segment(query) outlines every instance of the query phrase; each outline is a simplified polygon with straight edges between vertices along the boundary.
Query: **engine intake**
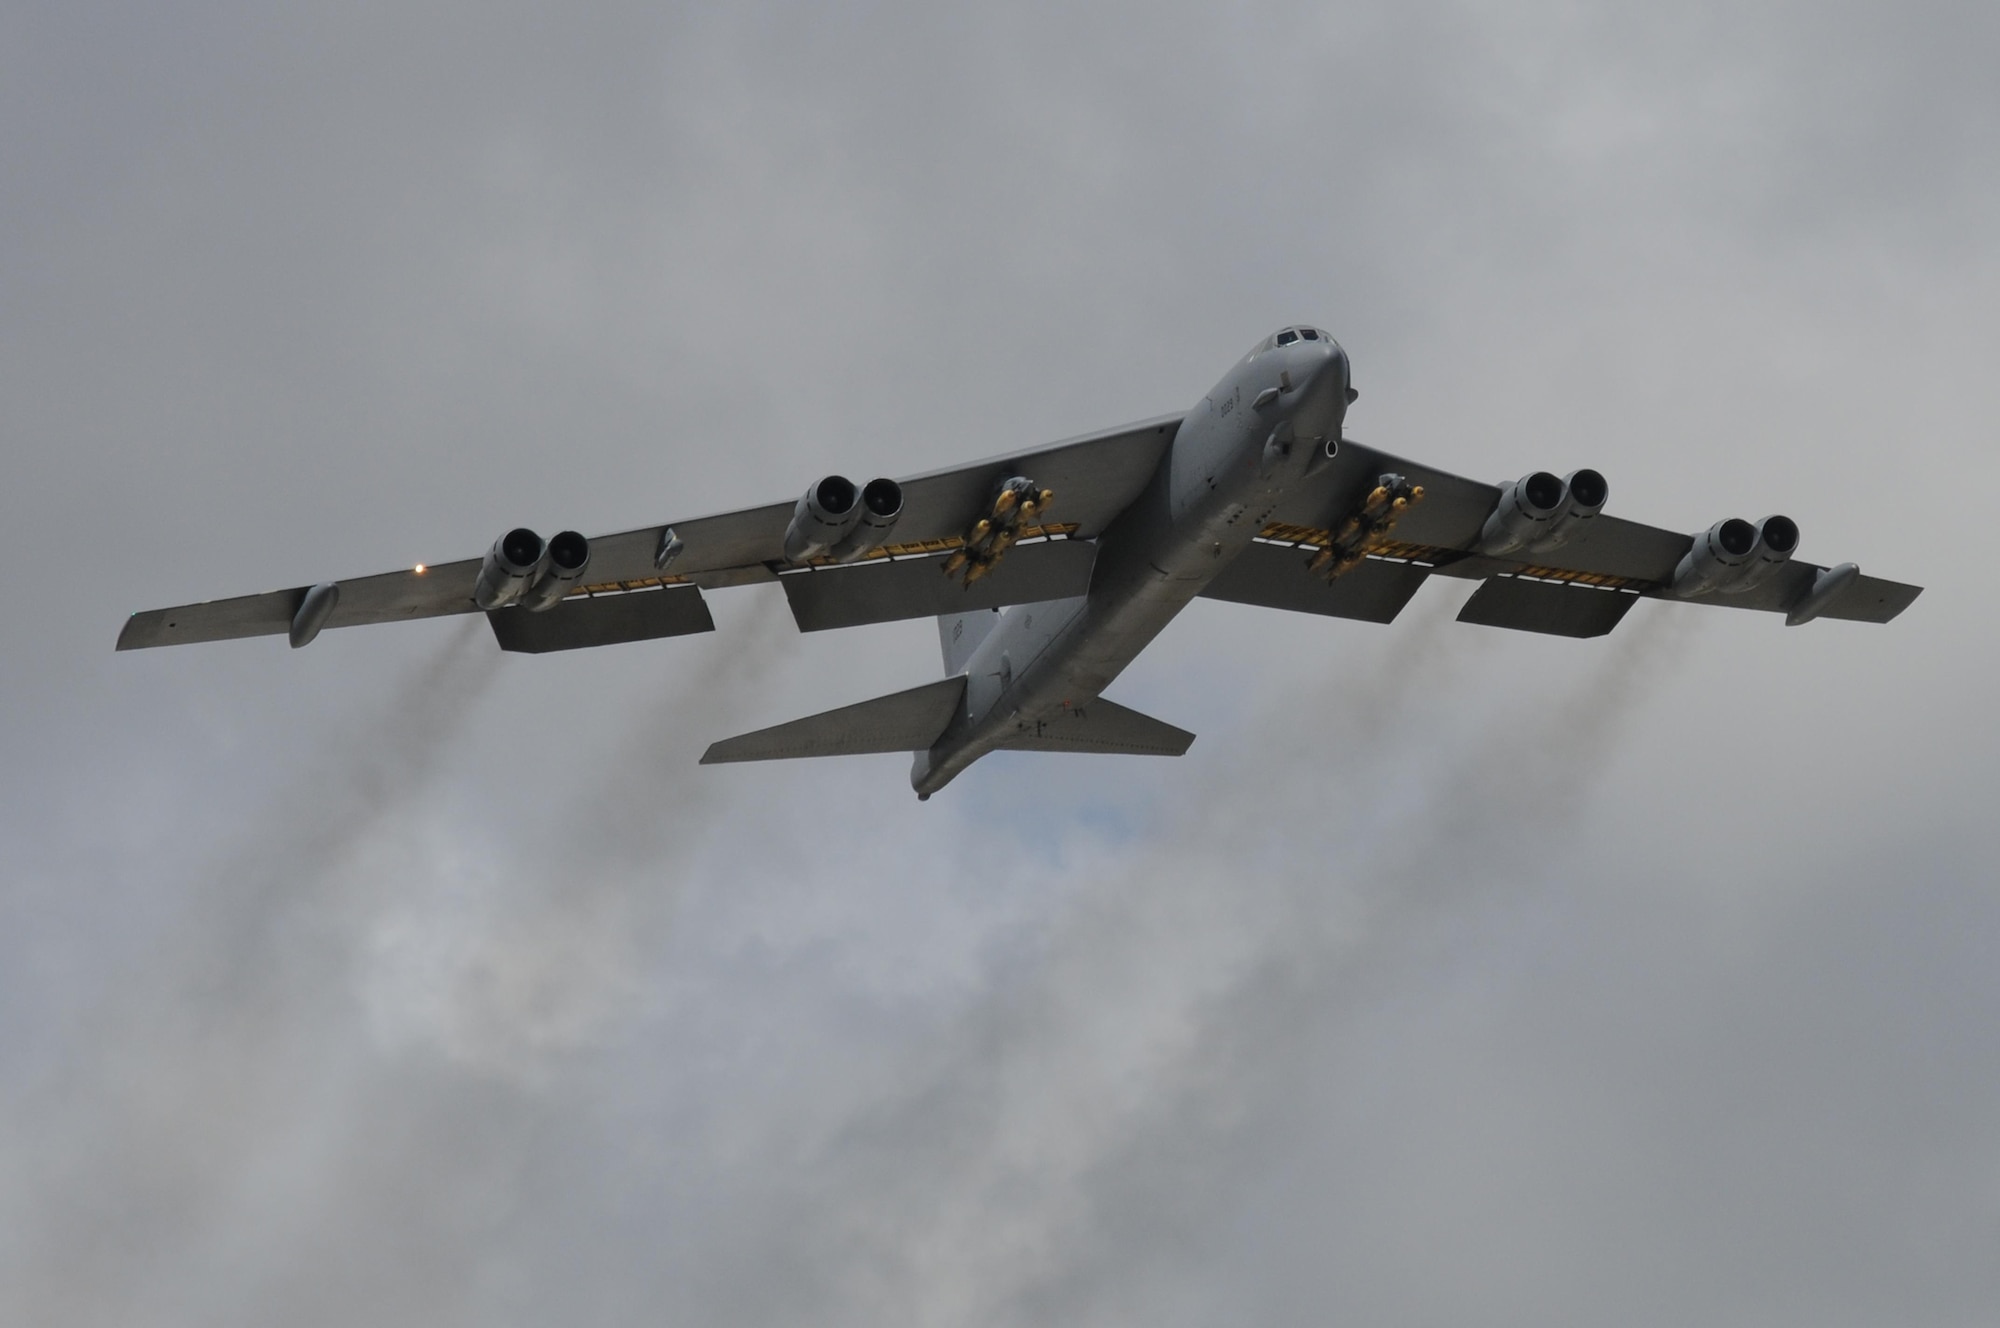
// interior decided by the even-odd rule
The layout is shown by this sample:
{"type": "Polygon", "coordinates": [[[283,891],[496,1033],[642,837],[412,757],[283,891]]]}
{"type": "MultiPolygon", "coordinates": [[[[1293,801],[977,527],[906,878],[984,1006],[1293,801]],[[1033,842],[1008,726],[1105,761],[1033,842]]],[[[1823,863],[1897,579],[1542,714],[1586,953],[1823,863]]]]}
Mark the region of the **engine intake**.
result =
{"type": "Polygon", "coordinates": [[[1588,520],[1599,514],[1608,499],[1608,481],[1594,469],[1584,468],[1573,471],[1565,479],[1566,504],[1565,515],[1568,521],[1588,520]]]}
{"type": "Polygon", "coordinates": [[[516,602],[520,607],[533,612],[545,611],[560,603],[581,578],[590,561],[590,547],[586,538],[574,531],[563,531],[548,540],[541,570],[520,594],[516,602]]]}
{"type": "Polygon", "coordinates": [[[794,563],[804,563],[825,553],[844,539],[860,519],[859,492],[854,484],[843,476],[830,475],[810,487],[798,501],[784,539],[783,551],[786,559],[794,563]]]}
{"type": "Polygon", "coordinates": [[[1560,482],[1549,472],[1537,472],[1506,486],[1481,532],[1479,551],[1490,556],[1501,556],[1519,551],[1544,552],[1561,546],[1601,512],[1608,498],[1608,483],[1598,471],[1586,468],[1573,471],[1560,482]]]}
{"type": "Polygon", "coordinates": [[[835,562],[852,562],[882,545],[902,514],[903,498],[900,486],[893,480],[877,477],[861,489],[858,515],[851,530],[828,551],[835,562]]]}
{"type": "Polygon", "coordinates": [[[541,537],[531,529],[523,527],[511,530],[497,540],[484,557],[473,593],[473,600],[480,609],[490,611],[514,603],[541,568],[545,547],[541,537]]]}
{"type": "Polygon", "coordinates": [[[1478,551],[1491,557],[1513,552],[1543,537],[1563,508],[1566,492],[1563,482],[1549,472],[1534,472],[1503,487],[1495,507],[1483,526],[1478,544],[1478,551]]]}
{"type": "Polygon", "coordinates": [[[1713,592],[1740,593],[1762,582],[1789,561],[1800,537],[1796,524],[1786,517],[1773,515],[1754,525],[1737,517],[1720,521],[1698,536],[1677,567],[1668,592],[1682,598],[1713,592]]]}
{"type": "Polygon", "coordinates": [[[1735,588],[1746,589],[1765,580],[1788,562],[1799,544],[1800,532],[1795,522],[1783,515],[1771,515],[1758,524],[1758,537],[1753,570],[1750,577],[1735,588]]]}

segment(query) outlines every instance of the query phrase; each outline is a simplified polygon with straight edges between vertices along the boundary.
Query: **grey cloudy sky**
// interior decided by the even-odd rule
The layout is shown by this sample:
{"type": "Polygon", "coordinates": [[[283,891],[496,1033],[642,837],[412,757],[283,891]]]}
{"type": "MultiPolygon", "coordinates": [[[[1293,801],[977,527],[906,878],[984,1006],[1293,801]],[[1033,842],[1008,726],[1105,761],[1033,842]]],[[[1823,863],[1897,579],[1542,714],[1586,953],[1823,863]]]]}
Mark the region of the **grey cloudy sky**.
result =
{"type": "Polygon", "coordinates": [[[830,1323],[1975,1324],[2000,1302],[2000,862],[1993,591],[1984,583],[2000,414],[2000,10],[1935,3],[573,7],[15,4],[0,11],[0,511],[16,554],[0,617],[0,1320],[44,1324],[830,1323]],[[1197,603],[1113,691],[1201,736],[1181,761],[996,756],[920,808],[901,757],[700,770],[707,741],[935,677],[928,623],[802,638],[764,590],[713,595],[717,634],[566,657],[500,659],[478,622],[114,655],[126,611],[470,554],[511,524],[607,530],[788,496],[822,473],[906,473],[1186,407],[1258,336],[1295,319],[1330,326],[1356,360],[1356,436],[1484,479],[1595,464],[1622,515],[1685,528],[1782,509],[1802,524],[1805,553],[1929,587],[1888,629],[1643,605],[1604,642],[1530,640],[1450,621],[1465,587],[1432,586],[1388,629],[1197,603]]]}

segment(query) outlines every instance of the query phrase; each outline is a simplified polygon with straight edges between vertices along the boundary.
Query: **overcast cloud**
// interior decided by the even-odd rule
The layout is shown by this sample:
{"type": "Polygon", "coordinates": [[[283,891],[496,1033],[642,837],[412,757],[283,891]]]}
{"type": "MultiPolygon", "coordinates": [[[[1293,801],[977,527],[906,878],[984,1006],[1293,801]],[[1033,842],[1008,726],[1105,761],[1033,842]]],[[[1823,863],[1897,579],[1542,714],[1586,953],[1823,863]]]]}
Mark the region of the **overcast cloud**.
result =
{"type": "Polygon", "coordinates": [[[1280,1323],[1978,1324],[2000,1300],[2000,848],[1990,507],[2000,492],[2000,9],[1935,3],[571,7],[18,4],[0,11],[0,511],[16,554],[0,613],[0,1319],[17,1324],[1280,1323]],[[1484,479],[1597,465],[1619,514],[1682,528],[1784,510],[1813,557],[1928,586],[1887,629],[1644,604],[1606,641],[1527,639],[1451,621],[1466,588],[1434,584],[1389,628],[1196,603],[1112,693],[1201,735],[1180,761],[1001,755],[919,807],[902,757],[701,769],[709,740],[936,677],[929,623],[800,637],[775,593],[716,592],[716,634],[563,657],[501,657],[476,621],[114,655],[127,611],[469,555],[511,524],[611,530],[791,495],[825,472],[904,474],[1187,407],[1259,336],[1297,319],[1331,327],[1355,359],[1357,437],[1484,479]]]}

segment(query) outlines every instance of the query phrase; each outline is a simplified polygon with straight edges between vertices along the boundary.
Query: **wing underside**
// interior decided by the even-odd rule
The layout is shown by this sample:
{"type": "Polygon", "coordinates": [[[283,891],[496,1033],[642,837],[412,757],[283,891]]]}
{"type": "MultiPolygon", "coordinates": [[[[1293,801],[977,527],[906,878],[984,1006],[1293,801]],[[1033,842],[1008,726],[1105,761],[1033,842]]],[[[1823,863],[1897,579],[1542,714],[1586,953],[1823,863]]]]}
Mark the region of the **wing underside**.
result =
{"type": "MultiPolygon", "coordinates": [[[[1482,531],[1503,490],[1352,443],[1282,503],[1249,551],[1202,592],[1210,598],[1379,622],[1391,621],[1427,577],[1439,575],[1484,582],[1460,611],[1459,621],[1561,636],[1592,637],[1611,631],[1639,597],[1671,598],[1684,602],[1787,613],[1806,599],[1830,569],[1794,559],[1748,590],[1681,596],[1670,593],[1676,570],[1695,537],[1607,515],[1591,518],[1556,550],[1508,557],[1485,556],[1478,551],[1482,531]],[[1330,578],[1308,569],[1336,539],[1344,517],[1360,508],[1370,490],[1387,474],[1400,475],[1424,492],[1387,533],[1365,542],[1361,560],[1330,578]]],[[[1855,574],[1814,616],[1879,623],[1891,620],[1918,597],[1921,588],[1855,574]]]]}
{"type": "MultiPolygon", "coordinates": [[[[502,648],[536,654],[712,630],[704,591],[759,582],[780,584],[801,631],[813,631],[1068,598],[1087,591],[1098,535],[1144,489],[1180,424],[1168,416],[902,480],[904,514],[883,544],[854,563],[787,562],[783,545],[794,504],[780,503],[620,532],[591,540],[587,572],[569,595],[541,614],[511,606],[488,614],[502,648]],[[983,580],[949,576],[954,556],[1001,483],[1017,475],[1055,493],[1050,506],[983,580]]],[[[1638,597],[1660,597],[1789,614],[1814,596],[1813,616],[1886,623],[1916,599],[1920,588],[1795,560],[1743,593],[1669,594],[1673,577],[1694,536],[1605,515],[1590,519],[1551,552],[1500,557],[1480,553],[1481,533],[1503,490],[1350,442],[1275,508],[1256,542],[1202,592],[1208,598],[1385,624],[1393,620],[1429,577],[1441,575],[1484,582],[1460,611],[1462,622],[1573,637],[1599,636],[1615,627],[1638,597]],[[1422,489],[1423,497],[1328,576],[1322,565],[1382,476],[1391,473],[1422,489]]],[[[482,562],[466,559],[339,582],[332,608],[313,621],[312,630],[479,611],[472,597],[482,562]]],[[[295,632],[314,587],[300,587],[133,614],[118,637],[120,650],[295,632]]]]}
{"type": "MultiPolygon", "coordinates": [[[[782,583],[802,629],[814,630],[1065,597],[1087,585],[1093,538],[1134,499],[1150,478],[1181,420],[1176,415],[901,480],[904,513],[887,541],[858,562],[838,566],[820,558],[800,569],[784,559],[784,537],[794,509],[791,501],[592,538],[587,574],[564,601],[541,615],[510,607],[489,613],[502,646],[535,653],[709,630],[702,591],[746,584],[782,583]],[[1001,481],[1021,475],[1056,495],[1043,521],[1020,529],[1020,542],[989,576],[968,587],[944,577],[941,567],[988,505],[1001,481]],[[665,589],[674,595],[617,610],[577,605],[665,589]],[[669,538],[679,551],[666,567],[656,565],[669,538]]],[[[339,581],[336,605],[319,626],[334,628],[480,611],[472,598],[481,560],[468,559],[339,581]]],[[[289,633],[312,587],[300,587],[139,613],[129,617],[118,639],[119,650],[289,633]]]]}

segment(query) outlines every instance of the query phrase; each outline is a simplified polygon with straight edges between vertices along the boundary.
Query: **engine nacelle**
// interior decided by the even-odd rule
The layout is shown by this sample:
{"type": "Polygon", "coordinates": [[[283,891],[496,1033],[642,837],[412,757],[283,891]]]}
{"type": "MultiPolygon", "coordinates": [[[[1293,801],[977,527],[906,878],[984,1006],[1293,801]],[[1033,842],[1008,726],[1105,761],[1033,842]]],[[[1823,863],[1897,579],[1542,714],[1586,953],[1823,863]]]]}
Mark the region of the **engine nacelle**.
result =
{"type": "Polygon", "coordinates": [[[1503,488],[1501,497],[1482,530],[1477,551],[1490,556],[1502,556],[1520,551],[1544,552],[1561,546],[1602,510],[1608,498],[1608,483],[1599,472],[1587,468],[1574,471],[1559,481],[1549,472],[1536,472],[1503,488]]]}
{"type": "Polygon", "coordinates": [[[894,480],[879,478],[870,482],[861,489],[857,518],[851,530],[828,551],[835,562],[852,562],[882,545],[902,514],[903,496],[899,485],[894,480]]]}
{"type": "Polygon", "coordinates": [[[485,555],[473,592],[474,603],[482,610],[494,610],[515,602],[540,570],[545,552],[544,542],[534,530],[523,527],[511,530],[497,540],[485,555]]]}
{"type": "MultiPolygon", "coordinates": [[[[859,489],[844,476],[830,475],[810,487],[798,501],[784,539],[783,550],[786,560],[795,563],[804,563],[825,553],[847,536],[860,519],[859,489]]],[[[900,494],[898,490],[898,511],[900,507],[900,494]]]]}
{"type": "Polygon", "coordinates": [[[1692,546],[1679,562],[1669,587],[1670,593],[1679,598],[1735,588],[1752,569],[1758,543],[1758,529],[1740,518],[1726,518],[1695,537],[1692,546]]]}
{"type": "Polygon", "coordinates": [[[1543,534],[1528,547],[1532,553],[1555,549],[1565,543],[1601,512],[1608,498],[1608,483],[1600,472],[1585,468],[1571,472],[1564,480],[1564,496],[1561,509],[1543,534]]]}
{"type": "Polygon", "coordinates": [[[1791,518],[1772,514],[1755,525],[1734,517],[1720,522],[1696,538],[1693,546],[1680,562],[1668,592],[1681,598],[1715,591],[1727,594],[1741,593],[1763,582],[1789,561],[1798,544],[1799,530],[1791,518]]]}
{"type": "Polygon", "coordinates": [[[1549,472],[1534,472],[1503,487],[1497,504],[1483,526],[1477,546],[1479,553],[1496,556],[1512,552],[1544,538],[1563,509],[1566,493],[1563,482],[1549,472]]]}
{"type": "Polygon", "coordinates": [[[1796,523],[1783,515],[1770,515],[1758,523],[1756,548],[1749,573],[1729,588],[1732,592],[1745,590],[1766,580],[1789,562],[1798,545],[1800,533],[1796,523]]]}
{"type": "Polygon", "coordinates": [[[591,558],[588,540],[575,531],[564,531],[550,538],[547,543],[541,569],[515,601],[520,608],[535,612],[544,611],[559,604],[581,578],[591,558]]]}

